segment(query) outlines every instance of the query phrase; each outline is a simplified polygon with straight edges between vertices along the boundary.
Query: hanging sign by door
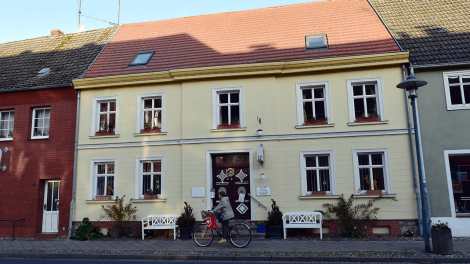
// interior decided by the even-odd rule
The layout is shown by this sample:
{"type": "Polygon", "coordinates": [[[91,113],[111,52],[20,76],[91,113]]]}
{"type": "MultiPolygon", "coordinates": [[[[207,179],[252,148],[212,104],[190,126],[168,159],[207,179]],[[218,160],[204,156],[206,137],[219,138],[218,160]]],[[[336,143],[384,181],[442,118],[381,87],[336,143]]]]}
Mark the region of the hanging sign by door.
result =
{"type": "Polygon", "coordinates": [[[270,186],[268,185],[266,186],[256,186],[257,197],[258,196],[270,196],[270,186]]]}
{"type": "Polygon", "coordinates": [[[1,168],[3,172],[4,171],[6,170],[6,166],[5,165],[1,166],[2,154],[2,149],[5,153],[6,152],[8,151],[8,147],[4,147],[6,148],[0,148],[0,167],[1,165],[0,170],[1,168]]]}

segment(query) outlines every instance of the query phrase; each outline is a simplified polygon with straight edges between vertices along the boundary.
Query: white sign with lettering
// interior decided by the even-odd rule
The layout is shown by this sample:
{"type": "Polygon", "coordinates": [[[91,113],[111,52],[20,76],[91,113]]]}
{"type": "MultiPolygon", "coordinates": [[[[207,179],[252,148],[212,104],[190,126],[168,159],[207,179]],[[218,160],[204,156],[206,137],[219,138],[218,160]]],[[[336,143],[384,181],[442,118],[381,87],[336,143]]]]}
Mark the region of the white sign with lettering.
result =
{"type": "Polygon", "coordinates": [[[264,186],[256,186],[256,190],[257,196],[270,196],[270,186],[268,185],[264,186]]]}
{"type": "Polygon", "coordinates": [[[192,187],[192,197],[205,197],[205,188],[203,187],[192,187]]]}

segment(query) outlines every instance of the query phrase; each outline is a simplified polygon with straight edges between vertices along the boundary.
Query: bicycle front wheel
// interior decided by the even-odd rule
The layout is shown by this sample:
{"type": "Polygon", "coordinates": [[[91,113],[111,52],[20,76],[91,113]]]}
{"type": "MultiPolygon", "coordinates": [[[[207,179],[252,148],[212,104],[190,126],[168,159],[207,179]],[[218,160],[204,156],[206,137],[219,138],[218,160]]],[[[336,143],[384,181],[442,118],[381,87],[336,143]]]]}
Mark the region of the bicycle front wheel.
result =
{"type": "Polygon", "coordinates": [[[208,229],[207,228],[206,224],[200,224],[194,229],[193,236],[194,241],[198,246],[205,247],[209,246],[212,242],[214,238],[214,235],[212,230],[208,229]]]}
{"type": "Polygon", "coordinates": [[[235,224],[231,229],[228,234],[230,242],[236,247],[241,248],[246,247],[251,241],[251,232],[248,226],[244,224],[235,224]]]}

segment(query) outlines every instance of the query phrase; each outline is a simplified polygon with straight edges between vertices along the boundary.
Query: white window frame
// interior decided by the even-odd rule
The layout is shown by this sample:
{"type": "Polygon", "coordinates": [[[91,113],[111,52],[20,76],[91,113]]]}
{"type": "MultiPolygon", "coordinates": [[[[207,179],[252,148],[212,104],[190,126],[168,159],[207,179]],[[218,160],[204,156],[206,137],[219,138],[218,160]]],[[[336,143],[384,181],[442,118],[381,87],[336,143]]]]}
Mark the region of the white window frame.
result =
{"type": "Polygon", "coordinates": [[[112,198],[110,199],[115,199],[115,198],[117,194],[117,190],[118,168],[118,158],[110,158],[106,159],[91,159],[90,161],[90,165],[89,194],[89,200],[95,200],[97,184],[96,175],[97,169],[97,165],[100,163],[114,163],[114,184],[113,188],[114,192],[112,198]]]}
{"type": "MultiPolygon", "coordinates": [[[[1,110],[0,113],[0,122],[4,120],[1,119],[2,113],[6,113],[6,112],[10,113],[9,116],[11,116],[11,113],[15,113],[15,110],[1,110]]],[[[5,137],[7,138],[0,138],[0,141],[11,141],[13,140],[13,136],[12,138],[5,137]]],[[[13,134],[14,132],[14,117],[13,119],[13,134]]],[[[11,127],[7,128],[10,129],[10,128],[11,127]]]]}
{"type": "Polygon", "coordinates": [[[352,123],[356,121],[354,103],[353,89],[353,85],[364,84],[375,83],[377,86],[376,90],[377,96],[376,94],[377,100],[377,112],[379,115],[379,121],[386,121],[385,112],[385,108],[383,95],[383,91],[382,78],[380,77],[374,77],[372,78],[367,78],[347,79],[348,106],[349,110],[349,122],[352,123]]]}
{"type": "Polygon", "coordinates": [[[161,97],[162,102],[161,113],[162,117],[161,126],[161,132],[166,132],[165,127],[165,94],[166,93],[163,92],[159,93],[153,93],[141,94],[137,94],[137,116],[136,129],[136,133],[141,133],[141,129],[145,128],[144,127],[143,115],[144,109],[143,110],[144,104],[143,100],[148,99],[154,99],[158,97],[161,97]]]}
{"type": "Polygon", "coordinates": [[[161,163],[161,183],[160,181],[161,189],[161,198],[158,199],[163,199],[166,197],[165,194],[165,160],[164,156],[155,156],[153,157],[136,157],[135,184],[135,199],[143,199],[143,194],[141,194],[142,186],[142,162],[147,161],[160,161],[161,163]]]}
{"type": "Polygon", "coordinates": [[[112,101],[115,100],[116,104],[116,112],[115,131],[115,135],[119,135],[119,111],[120,107],[119,100],[119,95],[116,95],[112,96],[107,96],[93,97],[92,118],[91,117],[92,122],[91,127],[91,136],[95,136],[99,128],[99,106],[100,102],[108,101],[112,101]]]}
{"type": "Polygon", "coordinates": [[[51,107],[40,107],[38,108],[33,108],[32,117],[31,135],[31,139],[45,139],[49,138],[51,127],[50,128],[51,122],[50,124],[51,116],[51,112],[52,114],[51,107]],[[48,109],[50,110],[49,123],[49,134],[46,136],[34,136],[34,122],[37,110],[45,110],[48,109]]]}
{"type": "MultiPolygon", "coordinates": [[[[390,167],[388,148],[361,148],[359,149],[352,149],[353,159],[354,172],[355,188],[355,193],[363,195],[367,194],[367,190],[360,190],[360,178],[358,160],[358,154],[383,154],[384,181],[385,189],[382,194],[392,194],[392,185],[390,167]]],[[[371,164],[366,166],[372,167],[376,166],[371,164]]]]}
{"type": "MultiPolygon", "coordinates": [[[[455,218],[457,215],[455,208],[454,201],[453,191],[451,174],[450,167],[449,157],[451,156],[466,155],[470,155],[470,149],[463,149],[459,150],[444,150],[444,154],[446,173],[447,177],[448,189],[449,200],[450,204],[451,212],[452,217],[455,218]]],[[[461,215],[466,215],[464,214],[458,214],[461,215]]]]}
{"type": "Polygon", "coordinates": [[[304,196],[311,195],[311,192],[307,192],[307,179],[306,166],[306,162],[305,158],[308,156],[322,156],[329,155],[329,164],[330,170],[329,174],[330,178],[330,191],[326,191],[326,195],[337,195],[336,186],[335,164],[334,159],[334,150],[318,150],[316,151],[300,151],[300,159],[301,181],[301,195],[304,196]]]}
{"type": "Polygon", "coordinates": [[[239,127],[242,128],[246,127],[245,126],[244,109],[244,99],[243,86],[238,86],[234,87],[222,87],[212,88],[212,103],[213,125],[213,129],[217,129],[219,124],[219,113],[220,115],[219,106],[219,98],[218,93],[231,92],[229,93],[237,92],[239,93],[239,97],[240,121],[239,127]]]}
{"type": "Polygon", "coordinates": [[[447,110],[459,110],[470,109],[470,98],[468,98],[468,102],[466,102],[463,90],[462,82],[460,82],[460,86],[462,99],[463,104],[456,105],[452,105],[449,85],[448,78],[451,77],[457,77],[461,80],[462,76],[465,76],[470,78],[470,71],[457,71],[453,72],[444,72],[443,75],[444,84],[445,90],[446,102],[447,110]]]}
{"type": "MultiPolygon", "coordinates": [[[[329,81],[322,81],[318,82],[308,82],[296,83],[296,87],[297,109],[297,125],[304,125],[305,119],[304,121],[303,106],[303,101],[320,101],[322,100],[308,99],[304,100],[302,97],[302,88],[308,86],[315,86],[315,88],[319,88],[323,86],[324,92],[325,90],[324,97],[325,111],[327,119],[327,124],[332,124],[331,104],[330,95],[330,90],[329,81]]],[[[313,93],[311,97],[314,97],[313,93]]]]}

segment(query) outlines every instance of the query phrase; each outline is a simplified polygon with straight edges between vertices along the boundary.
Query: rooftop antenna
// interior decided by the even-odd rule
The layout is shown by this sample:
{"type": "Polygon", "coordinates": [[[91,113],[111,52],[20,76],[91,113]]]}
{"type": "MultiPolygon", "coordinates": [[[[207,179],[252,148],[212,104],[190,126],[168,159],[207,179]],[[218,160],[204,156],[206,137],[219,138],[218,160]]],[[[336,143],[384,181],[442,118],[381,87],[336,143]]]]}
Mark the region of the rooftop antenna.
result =
{"type": "Polygon", "coordinates": [[[80,23],[81,21],[81,16],[87,17],[93,19],[108,23],[113,26],[115,26],[119,25],[120,13],[120,0],[119,0],[118,7],[118,21],[117,25],[116,23],[105,20],[90,16],[82,14],[81,9],[81,0],[77,0],[79,1],[79,21],[78,32],[80,32],[84,31],[84,26],[80,23]]]}

